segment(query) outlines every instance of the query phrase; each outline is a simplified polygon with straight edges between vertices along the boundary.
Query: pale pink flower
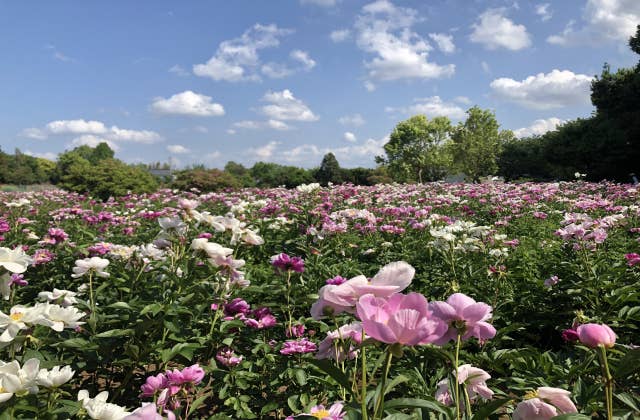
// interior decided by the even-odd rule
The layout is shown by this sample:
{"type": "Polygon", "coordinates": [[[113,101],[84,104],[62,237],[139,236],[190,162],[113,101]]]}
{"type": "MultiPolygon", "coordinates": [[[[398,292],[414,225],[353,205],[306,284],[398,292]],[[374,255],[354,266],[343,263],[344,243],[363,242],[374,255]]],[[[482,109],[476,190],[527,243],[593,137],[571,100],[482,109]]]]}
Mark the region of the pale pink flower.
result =
{"type": "Polygon", "coordinates": [[[616,335],[611,328],[604,324],[598,324],[590,323],[578,326],[577,331],[576,329],[578,337],[581,343],[593,348],[603,345],[604,347],[609,348],[613,347],[616,341],[616,335]]]}
{"type": "Polygon", "coordinates": [[[358,316],[361,320],[365,333],[379,341],[390,344],[397,343],[411,346],[421,344],[433,343],[441,339],[442,335],[447,331],[447,326],[441,319],[434,317],[424,296],[418,293],[410,293],[406,295],[395,294],[388,298],[378,297],[372,294],[367,294],[361,297],[356,305],[358,316]]]}
{"type": "MultiPolygon", "coordinates": [[[[327,333],[327,337],[319,344],[318,351],[316,355],[316,359],[331,359],[339,361],[355,358],[356,352],[351,343],[360,344],[363,338],[362,330],[362,326],[360,322],[353,322],[353,323],[341,326],[339,329],[327,333]]],[[[369,337],[365,336],[365,339],[369,337]]]]}
{"type": "Polygon", "coordinates": [[[442,345],[451,340],[456,340],[458,334],[461,334],[463,340],[475,337],[481,340],[486,340],[494,337],[496,333],[495,328],[490,324],[486,322],[492,315],[492,307],[482,302],[477,302],[472,298],[461,293],[455,293],[448,298],[446,302],[437,301],[430,303],[429,307],[435,316],[441,319],[448,324],[449,328],[445,335],[434,344],[442,345]]]}
{"type": "Polygon", "coordinates": [[[512,420],[548,420],[560,414],[576,413],[577,409],[569,397],[571,392],[562,389],[549,387],[541,387],[528,396],[531,397],[519,403],[513,413],[512,420]]]}

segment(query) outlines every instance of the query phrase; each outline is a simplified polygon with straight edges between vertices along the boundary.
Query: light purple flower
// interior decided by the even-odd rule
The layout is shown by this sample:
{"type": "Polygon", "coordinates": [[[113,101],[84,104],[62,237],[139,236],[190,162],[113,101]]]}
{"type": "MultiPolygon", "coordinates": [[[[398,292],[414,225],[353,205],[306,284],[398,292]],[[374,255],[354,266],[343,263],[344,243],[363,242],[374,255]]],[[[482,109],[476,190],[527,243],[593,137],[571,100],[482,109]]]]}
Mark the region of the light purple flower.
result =
{"type": "Polygon", "coordinates": [[[281,354],[285,355],[300,354],[316,352],[317,348],[316,344],[312,342],[305,338],[302,339],[286,341],[280,351],[281,354]]]}
{"type": "Polygon", "coordinates": [[[497,332],[491,324],[485,322],[492,317],[492,307],[482,302],[477,302],[472,298],[461,293],[455,293],[448,298],[446,302],[437,301],[431,302],[429,306],[435,316],[441,319],[449,325],[447,333],[439,340],[435,344],[442,345],[451,340],[456,340],[458,334],[461,334],[464,341],[474,336],[482,341],[493,338],[497,332]]]}

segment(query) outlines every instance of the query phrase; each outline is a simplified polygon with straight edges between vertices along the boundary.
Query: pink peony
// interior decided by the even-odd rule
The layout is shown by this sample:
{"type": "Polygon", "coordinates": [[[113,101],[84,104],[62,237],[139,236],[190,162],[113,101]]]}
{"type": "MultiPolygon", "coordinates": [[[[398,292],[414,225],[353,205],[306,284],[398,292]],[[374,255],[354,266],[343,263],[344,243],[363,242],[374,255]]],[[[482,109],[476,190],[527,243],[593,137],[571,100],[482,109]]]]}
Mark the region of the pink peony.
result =
{"type": "Polygon", "coordinates": [[[512,420],[548,420],[560,414],[576,413],[577,409],[569,397],[571,392],[565,390],[549,387],[541,387],[528,396],[531,397],[519,403],[513,413],[512,420]]]}
{"type": "Polygon", "coordinates": [[[155,376],[150,376],[146,378],[146,382],[141,387],[141,397],[149,397],[153,396],[158,392],[162,390],[168,386],[168,382],[167,378],[164,374],[160,373],[155,376]]]}
{"type": "Polygon", "coordinates": [[[361,297],[356,305],[358,316],[361,320],[365,333],[379,341],[390,344],[397,343],[411,346],[421,344],[433,343],[440,340],[442,336],[447,330],[447,325],[440,319],[432,315],[426,298],[418,293],[410,293],[406,295],[395,294],[388,298],[377,297],[372,294],[367,294],[361,297]]]}
{"type": "Polygon", "coordinates": [[[628,253],[630,254],[625,254],[625,258],[627,261],[628,266],[632,267],[636,265],[640,264],[640,255],[636,253],[628,253]]]}
{"type": "Polygon", "coordinates": [[[317,348],[316,344],[312,342],[305,338],[302,339],[286,341],[280,351],[281,354],[285,355],[300,354],[316,352],[317,348]]]}
{"type": "Polygon", "coordinates": [[[598,324],[591,323],[578,326],[577,331],[576,332],[581,343],[593,348],[597,347],[601,345],[607,348],[613,347],[616,341],[616,335],[611,328],[604,324],[598,324]]]}
{"type": "Polygon", "coordinates": [[[434,344],[442,345],[451,340],[456,340],[458,333],[462,334],[462,339],[466,340],[472,337],[476,337],[480,340],[486,340],[494,337],[496,333],[495,328],[490,324],[486,322],[492,315],[492,307],[482,302],[477,302],[473,299],[461,293],[455,293],[448,298],[446,302],[437,301],[430,303],[429,307],[433,312],[435,316],[441,319],[449,325],[448,330],[444,336],[434,344]]]}

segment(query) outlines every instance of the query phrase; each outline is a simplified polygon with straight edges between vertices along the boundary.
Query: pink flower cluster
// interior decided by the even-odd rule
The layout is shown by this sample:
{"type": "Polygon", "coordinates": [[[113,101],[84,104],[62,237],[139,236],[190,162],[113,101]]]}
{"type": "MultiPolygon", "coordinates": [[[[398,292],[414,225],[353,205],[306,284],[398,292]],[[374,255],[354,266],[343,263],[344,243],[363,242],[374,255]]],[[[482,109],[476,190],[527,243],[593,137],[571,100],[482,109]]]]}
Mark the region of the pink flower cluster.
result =
{"type": "Polygon", "coordinates": [[[219,350],[216,355],[216,360],[226,367],[233,367],[238,365],[243,361],[243,356],[237,356],[233,350],[227,347],[224,348],[219,350]]]}
{"type": "Polygon", "coordinates": [[[203,379],[205,375],[204,370],[197,364],[181,369],[168,370],[164,373],[159,373],[158,375],[147,377],[146,382],[141,387],[142,392],[140,397],[157,397],[156,403],[160,407],[174,410],[182,405],[179,398],[181,389],[187,394],[193,390],[194,386],[199,384],[203,379]]]}
{"type": "Polygon", "coordinates": [[[636,253],[629,253],[625,255],[625,258],[629,267],[632,267],[636,265],[640,264],[640,255],[636,253]]]}
{"type": "Polygon", "coordinates": [[[236,298],[224,305],[223,310],[225,317],[222,319],[229,321],[229,320],[238,319],[244,322],[244,324],[252,328],[259,329],[269,328],[275,326],[277,322],[276,318],[271,312],[269,308],[264,307],[253,310],[251,310],[250,305],[244,300],[240,298],[236,298]]]}

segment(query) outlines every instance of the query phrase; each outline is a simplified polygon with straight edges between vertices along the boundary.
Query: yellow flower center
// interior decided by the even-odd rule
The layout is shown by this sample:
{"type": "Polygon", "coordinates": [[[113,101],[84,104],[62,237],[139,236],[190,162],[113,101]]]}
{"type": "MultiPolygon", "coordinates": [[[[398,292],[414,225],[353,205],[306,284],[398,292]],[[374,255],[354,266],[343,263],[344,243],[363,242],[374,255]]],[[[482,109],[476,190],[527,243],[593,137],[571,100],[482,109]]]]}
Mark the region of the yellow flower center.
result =
{"type": "Polygon", "coordinates": [[[20,321],[24,314],[19,312],[18,312],[10,315],[10,318],[14,321],[20,321]]]}
{"type": "Polygon", "coordinates": [[[322,409],[312,414],[313,417],[320,419],[330,416],[330,412],[328,410],[322,409]]]}
{"type": "Polygon", "coordinates": [[[524,399],[527,400],[538,397],[538,393],[537,390],[532,390],[534,391],[530,391],[525,394],[524,399]]]}
{"type": "Polygon", "coordinates": [[[1,386],[0,387],[0,394],[7,393],[6,389],[1,386]]]}

